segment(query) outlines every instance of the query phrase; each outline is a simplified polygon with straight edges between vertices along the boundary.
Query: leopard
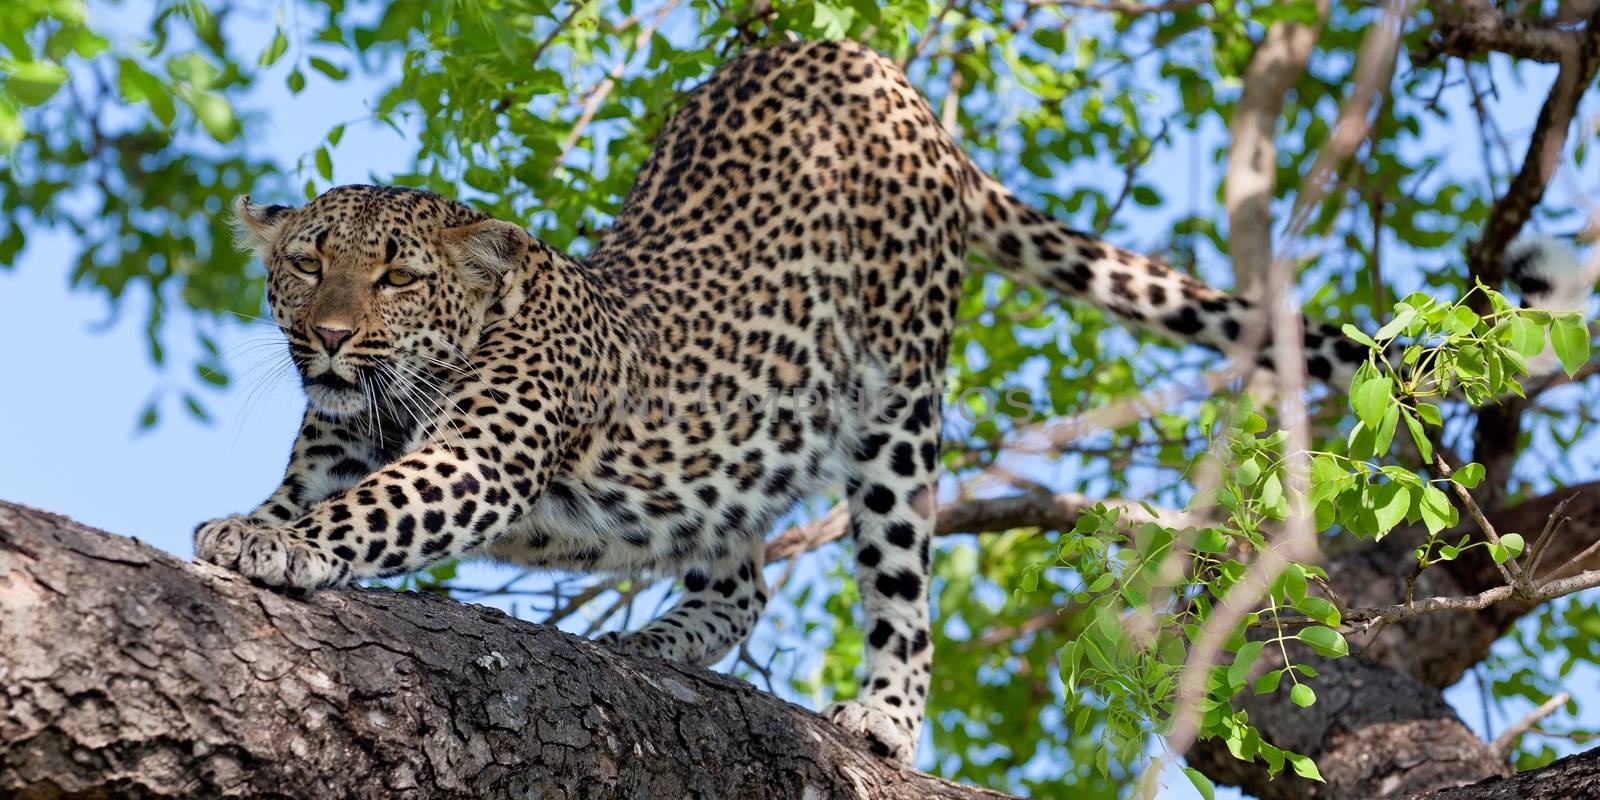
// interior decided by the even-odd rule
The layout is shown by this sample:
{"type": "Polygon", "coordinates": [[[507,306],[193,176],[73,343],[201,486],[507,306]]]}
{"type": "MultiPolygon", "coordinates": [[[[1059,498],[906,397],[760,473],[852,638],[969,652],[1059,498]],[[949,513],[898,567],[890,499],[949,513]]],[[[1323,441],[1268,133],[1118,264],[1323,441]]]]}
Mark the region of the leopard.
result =
{"type": "MultiPolygon", "coordinates": [[[[194,530],[194,556],[267,586],[305,592],[416,572],[452,559],[483,559],[525,567],[673,579],[678,592],[673,606],[637,630],[606,635],[606,645],[626,655],[711,666],[747,639],[770,597],[763,575],[764,540],[779,519],[808,498],[843,493],[864,634],[864,670],[857,696],[834,703],[824,714],[893,764],[911,764],[920,740],[934,663],[929,588],[947,362],[968,262],[975,256],[1003,275],[1175,340],[1230,353],[1266,318],[1259,302],[1213,288],[1158,259],[1125,249],[1038,212],[977,166],[894,62],[859,43],[815,40],[747,50],[717,68],[664,124],[613,221],[583,257],[570,256],[511,223],[430,191],[393,186],[337,185],[299,207],[235,200],[237,243],[264,263],[271,322],[282,331],[308,401],[281,482],[255,510],[203,523],[194,530]]],[[[1369,352],[1329,324],[1303,324],[1304,370],[1328,382],[1349,376],[1369,352]]],[[[1518,270],[1549,285],[1568,285],[1530,258],[1518,270]]]]}

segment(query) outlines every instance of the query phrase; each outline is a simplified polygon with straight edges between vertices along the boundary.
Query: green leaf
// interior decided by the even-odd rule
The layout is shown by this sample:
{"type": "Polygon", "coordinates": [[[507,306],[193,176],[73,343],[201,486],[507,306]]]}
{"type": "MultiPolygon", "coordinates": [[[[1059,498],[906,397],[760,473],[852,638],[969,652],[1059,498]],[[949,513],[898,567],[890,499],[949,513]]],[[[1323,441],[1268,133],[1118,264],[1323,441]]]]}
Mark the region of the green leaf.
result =
{"type": "Polygon", "coordinates": [[[1319,782],[1325,782],[1313,760],[1306,756],[1298,754],[1285,752],[1285,756],[1295,773],[1303,778],[1319,782]]]}
{"type": "Polygon", "coordinates": [[[1251,640],[1238,648],[1233,663],[1229,666],[1227,674],[1230,687],[1244,684],[1252,667],[1259,656],[1266,643],[1262,640],[1251,640]]]}
{"type": "Polygon", "coordinates": [[[197,398],[191,394],[185,393],[183,397],[184,405],[191,415],[200,421],[209,423],[211,419],[207,411],[197,398]]]}
{"type": "Polygon", "coordinates": [[[156,403],[150,402],[141,413],[138,425],[141,430],[145,430],[152,429],[159,422],[159,409],[156,403]]]}
{"type": "Polygon", "coordinates": [[[6,77],[2,85],[5,93],[23,105],[36,106],[48,101],[68,78],[67,70],[59,65],[47,62],[0,63],[0,70],[6,77]]]}
{"type": "Polygon", "coordinates": [[[348,76],[348,71],[323,58],[317,57],[313,57],[309,59],[311,67],[336,82],[344,81],[348,76]]]}
{"type": "Polygon", "coordinates": [[[1500,544],[1507,550],[1510,557],[1517,557],[1523,552],[1525,545],[1524,539],[1520,534],[1512,532],[1504,535],[1500,537],[1500,544]]]}
{"type": "Polygon", "coordinates": [[[189,101],[197,117],[210,135],[219,142],[225,142],[233,138],[237,131],[237,123],[231,105],[219,95],[207,92],[195,94],[189,101]]]}
{"type": "Polygon", "coordinates": [[[1576,314],[1563,314],[1555,317],[1550,332],[1550,339],[1556,354],[1569,377],[1575,374],[1587,361],[1589,356],[1590,340],[1588,329],[1580,316],[1576,314]]]}
{"type": "Polygon", "coordinates": [[[1235,479],[1240,486],[1247,487],[1253,487],[1259,479],[1261,472],[1261,466],[1259,461],[1255,456],[1251,456],[1241,463],[1235,473],[1235,479]]]}
{"type": "Polygon", "coordinates": [[[1416,310],[1409,306],[1401,306],[1400,310],[1392,320],[1380,328],[1373,337],[1379,341],[1391,339],[1400,334],[1416,317],[1416,310]]]}
{"type": "Polygon", "coordinates": [[[1292,702],[1298,706],[1303,708],[1311,706],[1315,703],[1316,697],[1314,692],[1309,685],[1302,683],[1298,683],[1293,688],[1290,695],[1292,702]]]}
{"type": "MultiPolygon", "coordinates": [[[[16,107],[4,96],[0,94],[0,153],[8,152],[18,144],[24,137],[25,131],[16,107]]],[[[0,263],[10,263],[10,258],[0,257],[0,263]]]]}
{"type": "Polygon", "coordinates": [[[1509,333],[1509,345],[1525,358],[1531,358],[1544,350],[1546,338],[1544,328],[1535,321],[1519,314],[1511,317],[1507,322],[1509,333]]]}
{"type": "Polygon", "coordinates": [[[1385,408],[1383,415],[1375,432],[1372,445],[1374,456],[1381,456],[1388,453],[1392,443],[1400,413],[1401,406],[1391,401],[1385,408]]]}
{"type": "Polygon", "coordinates": [[[1424,487],[1420,503],[1420,509],[1423,520],[1429,531],[1434,534],[1454,524],[1456,515],[1446,495],[1438,488],[1430,484],[1424,487]]]}
{"type": "Polygon", "coordinates": [[[1348,654],[1348,645],[1343,636],[1331,628],[1319,626],[1305,628],[1299,632],[1298,637],[1310,646],[1320,655],[1327,657],[1342,657],[1348,654]]]}
{"type": "Polygon", "coordinates": [[[1341,329],[1345,336],[1358,343],[1376,350],[1379,346],[1372,338],[1362,331],[1349,323],[1342,325],[1341,329]]]}
{"type": "Polygon", "coordinates": [[[1310,618],[1329,626],[1339,625],[1342,617],[1336,607],[1326,599],[1314,596],[1307,596],[1294,604],[1294,607],[1310,618]]]}
{"type": "Polygon", "coordinates": [[[1282,670],[1272,670],[1262,675],[1256,682],[1254,688],[1255,693],[1260,694],[1269,694],[1276,691],[1281,681],[1284,671],[1282,670]]]}
{"type": "Polygon", "coordinates": [[[299,69],[295,69],[286,77],[286,84],[291,93],[297,95],[302,92],[306,84],[306,80],[304,75],[299,69]]]}
{"type": "Polygon", "coordinates": [[[1376,430],[1380,425],[1384,416],[1392,405],[1392,381],[1386,375],[1369,379],[1353,389],[1350,399],[1352,409],[1368,428],[1376,430]]]}
{"type": "Polygon", "coordinates": [[[1494,563],[1499,564],[1503,564],[1510,558],[1510,554],[1506,547],[1500,544],[1494,543],[1488,543],[1486,547],[1494,563]]]}
{"type": "Polygon", "coordinates": [[[850,10],[833,6],[826,3],[816,3],[811,6],[814,10],[814,22],[823,38],[834,39],[842,38],[848,30],[852,14],[850,10]]]}
{"type": "Polygon", "coordinates": [[[1465,488],[1472,489],[1479,485],[1485,475],[1485,467],[1476,461],[1465,465],[1458,469],[1452,474],[1451,479],[1465,488]]]}
{"type": "Polygon", "coordinates": [[[278,28],[267,47],[263,49],[258,58],[258,66],[265,68],[271,66],[281,59],[288,47],[288,40],[281,28],[278,28]]]}
{"type": "Polygon", "coordinates": [[[1215,800],[1215,790],[1211,781],[1196,769],[1189,767],[1183,767],[1183,772],[1189,779],[1198,793],[1206,800],[1215,800]]]}
{"type": "Polygon", "coordinates": [[[1402,415],[1412,440],[1421,458],[1424,463],[1431,463],[1433,454],[1431,442],[1428,438],[1420,420],[1407,410],[1402,407],[1402,415]]]}
{"type": "Polygon", "coordinates": [[[1380,538],[1389,532],[1404,519],[1412,504],[1412,493],[1410,488],[1391,480],[1375,489],[1375,504],[1373,510],[1377,523],[1377,534],[1380,538]]]}
{"type": "Polygon", "coordinates": [[[326,147],[319,147],[315,152],[315,160],[318,173],[325,181],[331,181],[333,176],[333,167],[330,154],[326,147]]]}
{"type": "Polygon", "coordinates": [[[1443,422],[1441,413],[1436,405],[1431,403],[1418,403],[1415,407],[1416,414],[1423,422],[1436,427],[1442,426],[1443,422]]]}

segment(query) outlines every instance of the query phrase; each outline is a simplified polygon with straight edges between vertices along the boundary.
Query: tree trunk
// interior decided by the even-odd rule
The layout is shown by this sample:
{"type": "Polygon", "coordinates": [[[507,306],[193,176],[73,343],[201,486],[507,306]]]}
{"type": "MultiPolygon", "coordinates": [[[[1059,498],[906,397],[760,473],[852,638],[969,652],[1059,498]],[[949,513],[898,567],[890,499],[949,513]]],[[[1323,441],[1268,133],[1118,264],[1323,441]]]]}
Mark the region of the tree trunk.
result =
{"type": "MultiPolygon", "coordinates": [[[[902,798],[1002,798],[1006,796],[890,767],[866,753],[864,744],[810,713],[727,676],[662,662],[629,659],[552,628],[515,620],[495,610],[425,594],[353,589],[296,597],[261,589],[220,570],[185,563],[135,540],[104,534],[55,515],[0,502],[0,795],[26,798],[209,796],[345,797],[902,798]]],[[[1375,792],[1425,772],[1436,778],[1471,774],[1449,748],[1452,733],[1404,710],[1421,707],[1439,718],[1454,716],[1425,686],[1363,671],[1387,668],[1359,658],[1330,662],[1324,677],[1364,688],[1343,699],[1319,682],[1320,702],[1296,723],[1277,722],[1308,741],[1338,741],[1352,730],[1388,730],[1408,754],[1406,772],[1370,770],[1355,780],[1375,792]],[[1388,691],[1386,706],[1372,705],[1374,686],[1388,691]]],[[[1533,772],[1452,790],[1439,798],[1592,796],[1600,776],[1600,750],[1533,772]]],[[[1368,766],[1389,768],[1399,759],[1367,750],[1368,766]]]]}
{"type": "Polygon", "coordinates": [[[829,722],[730,677],[695,668],[627,658],[565,633],[443,597],[378,590],[327,591],[300,598],[265,590],[211,567],[188,564],[132,539],[103,534],[54,515],[0,502],[0,795],[27,798],[253,796],[321,797],[998,798],[1005,796],[890,767],[829,722]]]}

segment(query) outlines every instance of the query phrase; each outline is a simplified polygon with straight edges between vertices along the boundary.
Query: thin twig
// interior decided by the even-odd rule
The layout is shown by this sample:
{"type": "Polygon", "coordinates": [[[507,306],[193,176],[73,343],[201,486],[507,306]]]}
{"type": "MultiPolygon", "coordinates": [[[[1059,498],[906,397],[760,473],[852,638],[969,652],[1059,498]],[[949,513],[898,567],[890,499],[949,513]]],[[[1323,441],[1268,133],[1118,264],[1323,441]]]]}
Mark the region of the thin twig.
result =
{"type": "MultiPolygon", "coordinates": [[[[642,27],[635,41],[634,51],[627,54],[616,64],[605,79],[588,93],[583,109],[552,163],[546,176],[553,176],[580,139],[584,130],[592,121],[599,109],[622,75],[635,52],[646,45],[667,14],[677,5],[680,0],[668,0],[655,14],[649,23],[642,27]]],[[[619,29],[629,25],[626,21],[619,29]]]]}
{"type": "Polygon", "coordinates": [[[944,17],[953,10],[957,0],[947,0],[943,7],[931,18],[927,28],[923,33],[912,50],[898,65],[903,70],[918,59],[929,42],[936,38],[939,34],[944,17]]]}
{"type": "MultiPolygon", "coordinates": [[[[1471,517],[1490,542],[1497,548],[1502,547],[1500,537],[1492,524],[1467,489],[1459,483],[1450,479],[1455,472],[1442,457],[1435,454],[1434,462],[1436,467],[1447,480],[1456,496],[1467,509],[1471,517]]],[[[1522,590],[1531,589],[1531,585],[1515,556],[1508,555],[1504,562],[1495,561],[1497,567],[1506,581],[1522,590]]]]}
{"type": "Polygon", "coordinates": [[[620,584],[616,581],[602,581],[591,585],[583,591],[569,598],[566,603],[555,608],[543,619],[543,624],[554,625],[605,592],[614,589],[620,584]]]}
{"type": "Polygon", "coordinates": [[[1536,723],[1553,713],[1570,700],[1570,694],[1564,691],[1552,697],[1496,737],[1490,745],[1491,750],[1499,759],[1507,759],[1515,748],[1518,739],[1536,723]]]}
{"type": "MultiPolygon", "coordinates": [[[[1505,601],[1516,600],[1537,604],[1600,586],[1600,570],[1590,570],[1571,577],[1544,582],[1526,595],[1519,595],[1511,585],[1497,586],[1474,595],[1433,597],[1408,603],[1351,609],[1342,616],[1342,625],[1348,629],[1364,629],[1376,624],[1385,624],[1445,611],[1479,611],[1505,601]]],[[[1249,628],[1273,627],[1294,628],[1324,624],[1322,620],[1297,614],[1280,614],[1276,619],[1266,618],[1250,621],[1249,628]]]]}
{"type": "Polygon", "coordinates": [[[1578,497],[1578,493],[1574,493],[1560,501],[1554,508],[1549,516],[1543,529],[1533,544],[1529,552],[1530,564],[1528,572],[1536,576],[1549,543],[1553,540],[1553,534],[1570,519],[1563,513],[1571,501],[1578,497]]]}

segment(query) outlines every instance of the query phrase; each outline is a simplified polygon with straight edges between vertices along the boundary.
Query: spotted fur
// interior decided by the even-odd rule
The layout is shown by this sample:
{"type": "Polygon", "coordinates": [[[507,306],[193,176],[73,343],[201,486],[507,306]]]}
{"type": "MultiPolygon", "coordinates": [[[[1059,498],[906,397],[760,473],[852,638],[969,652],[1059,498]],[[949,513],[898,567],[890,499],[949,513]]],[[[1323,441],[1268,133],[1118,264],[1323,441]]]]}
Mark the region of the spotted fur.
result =
{"type": "MultiPolygon", "coordinates": [[[[424,191],[364,186],[336,187],[301,209],[237,203],[240,238],[268,264],[271,309],[305,382],[309,403],[283,482],[257,510],[198,527],[196,556],[272,585],[312,589],[420,569],[447,559],[477,557],[539,567],[682,576],[683,595],[665,616],[610,642],[628,652],[703,664],[714,662],[747,637],[768,598],[762,579],[762,540],[777,516],[806,496],[844,485],[865,619],[866,673],[859,697],[830,708],[831,719],[868,736],[876,752],[903,762],[913,757],[928,692],[932,651],[927,597],[945,365],[968,253],[977,252],[1020,280],[1048,286],[1175,337],[1227,350],[1257,318],[1252,304],[1041,215],[982,173],[942,129],[922,97],[889,61],[853,43],[807,43],[755,51],[730,61],[670,120],[611,229],[585,260],[570,258],[510,225],[424,191]]],[[[1347,373],[1364,352],[1329,328],[1307,332],[1308,371],[1322,378],[1347,373]]]]}

